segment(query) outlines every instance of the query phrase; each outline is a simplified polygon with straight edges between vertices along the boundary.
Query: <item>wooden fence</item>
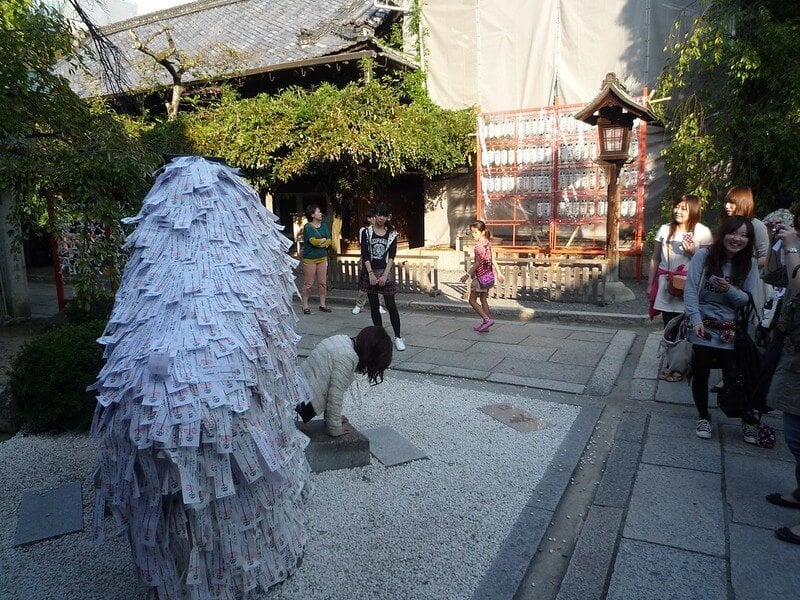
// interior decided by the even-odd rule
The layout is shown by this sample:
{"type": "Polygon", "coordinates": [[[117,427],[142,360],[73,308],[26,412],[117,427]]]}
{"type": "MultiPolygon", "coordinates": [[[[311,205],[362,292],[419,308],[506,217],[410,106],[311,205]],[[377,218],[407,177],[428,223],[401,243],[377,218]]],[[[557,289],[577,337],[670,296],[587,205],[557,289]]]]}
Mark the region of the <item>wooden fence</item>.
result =
{"type": "MultiPolygon", "coordinates": [[[[496,259],[495,264],[505,279],[501,284],[498,277],[488,296],[494,298],[544,300],[566,302],[578,302],[602,304],[605,302],[605,283],[606,263],[605,259],[563,259],[555,257],[551,259],[496,259]]],[[[473,256],[465,253],[467,269],[471,268],[473,256]]],[[[465,292],[465,300],[469,295],[469,285],[465,292]]]]}
{"type": "MultiPolygon", "coordinates": [[[[437,263],[439,258],[433,256],[418,257],[404,256],[396,256],[394,269],[398,292],[405,293],[423,293],[433,296],[440,294],[437,263]]],[[[359,268],[359,255],[339,255],[334,259],[329,260],[328,279],[330,288],[354,289],[358,286],[359,268]]]]}

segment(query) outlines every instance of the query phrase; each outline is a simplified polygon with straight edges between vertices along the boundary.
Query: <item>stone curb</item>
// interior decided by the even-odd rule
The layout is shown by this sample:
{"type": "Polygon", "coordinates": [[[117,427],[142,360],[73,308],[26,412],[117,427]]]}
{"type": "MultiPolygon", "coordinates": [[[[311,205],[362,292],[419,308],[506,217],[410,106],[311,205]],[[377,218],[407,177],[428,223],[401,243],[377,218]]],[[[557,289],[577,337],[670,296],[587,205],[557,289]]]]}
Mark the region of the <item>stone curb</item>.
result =
{"type": "Polygon", "coordinates": [[[604,408],[602,404],[584,405],[532,495],[498,551],[492,563],[483,576],[473,596],[473,600],[511,600],[515,595],[531,563],[574,472],[604,408]]]}
{"type": "MultiPolygon", "coordinates": [[[[652,322],[647,314],[641,315],[621,313],[612,313],[555,309],[534,309],[521,306],[513,307],[498,305],[491,305],[491,311],[494,316],[510,320],[524,321],[539,320],[553,322],[577,323],[610,325],[622,327],[631,327],[652,326],[652,322]]],[[[396,295],[396,302],[399,308],[421,311],[444,312],[469,314],[474,311],[468,303],[449,300],[440,301],[407,299],[396,295]]],[[[337,304],[354,304],[354,298],[334,295],[328,295],[327,302],[337,304]]]]}

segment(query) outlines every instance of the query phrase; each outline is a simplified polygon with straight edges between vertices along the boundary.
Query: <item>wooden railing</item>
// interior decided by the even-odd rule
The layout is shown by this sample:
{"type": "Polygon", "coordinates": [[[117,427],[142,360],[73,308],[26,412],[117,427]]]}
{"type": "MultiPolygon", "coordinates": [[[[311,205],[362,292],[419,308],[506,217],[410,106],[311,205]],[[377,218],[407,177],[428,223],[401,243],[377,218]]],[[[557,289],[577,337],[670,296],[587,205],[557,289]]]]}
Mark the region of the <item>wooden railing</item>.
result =
{"type": "MultiPolygon", "coordinates": [[[[398,256],[395,260],[395,276],[398,292],[405,293],[423,293],[433,296],[440,294],[438,274],[438,258],[434,256],[398,256]]],[[[334,259],[329,259],[328,278],[330,288],[354,289],[358,286],[359,268],[359,255],[339,255],[334,259]]]]}
{"type": "MultiPolygon", "coordinates": [[[[504,283],[499,283],[499,277],[488,295],[493,298],[542,300],[604,304],[606,263],[605,259],[564,259],[555,257],[551,259],[518,258],[514,259],[506,258],[494,260],[496,267],[504,277],[504,283]]],[[[465,261],[468,270],[472,266],[472,255],[465,253],[465,261]]],[[[465,300],[469,295],[469,285],[465,292],[465,300]]]]}

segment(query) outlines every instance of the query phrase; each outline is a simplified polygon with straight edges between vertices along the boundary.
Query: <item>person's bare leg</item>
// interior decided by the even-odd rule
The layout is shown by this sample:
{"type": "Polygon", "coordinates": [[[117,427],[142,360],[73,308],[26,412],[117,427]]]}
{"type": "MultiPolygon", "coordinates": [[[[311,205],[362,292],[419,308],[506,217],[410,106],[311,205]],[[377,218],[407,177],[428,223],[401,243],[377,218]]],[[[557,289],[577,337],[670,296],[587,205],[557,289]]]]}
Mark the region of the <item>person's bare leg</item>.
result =
{"type": "Polygon", "coordinates": [[[488,301],[488,292],[480,292],[480,299],[483,310],[487,318],[490,317],[490,309],[488,301]]]}
{"type": "Polygon", "coordinates": [[[487,313],[483,309],[481,305],[478,300],[479,293],[475,291],[471,291],[469,299],[470,304],[477,314],[485,321],[489,318],[487,313]]]}

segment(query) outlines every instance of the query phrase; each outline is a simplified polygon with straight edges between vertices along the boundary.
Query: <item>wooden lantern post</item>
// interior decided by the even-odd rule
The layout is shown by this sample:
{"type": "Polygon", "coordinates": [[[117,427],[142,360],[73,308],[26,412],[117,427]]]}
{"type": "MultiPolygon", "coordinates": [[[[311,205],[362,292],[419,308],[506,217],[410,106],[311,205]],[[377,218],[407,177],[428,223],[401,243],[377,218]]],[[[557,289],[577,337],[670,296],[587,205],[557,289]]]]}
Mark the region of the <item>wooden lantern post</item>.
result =
{"type": "Polygon", "coordinates": [[[633,293],[619,281],[619,231],[620,199],[619,176],[624,164],[631,161],[629,154],[632,127],[635,120],[640,119],[646,122],[656,121],[656,117],[649,108],[636,103],[619,81],[615,73],[608,73],[598,95],[573,117],[577,119],[598,127],[599,147],[598,160],[608,163],[609,171],[607,194],[608,208],[607,212],[606,257],[608,264],[606,275],[606,284],[607,296],[612,301],[621,301],[635,298],[633,293]]]}

